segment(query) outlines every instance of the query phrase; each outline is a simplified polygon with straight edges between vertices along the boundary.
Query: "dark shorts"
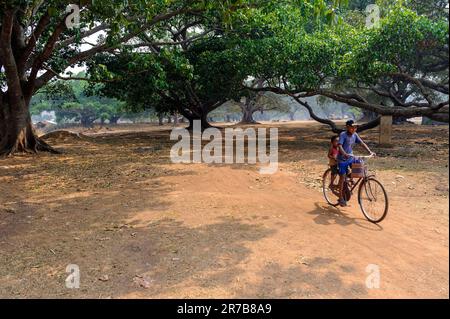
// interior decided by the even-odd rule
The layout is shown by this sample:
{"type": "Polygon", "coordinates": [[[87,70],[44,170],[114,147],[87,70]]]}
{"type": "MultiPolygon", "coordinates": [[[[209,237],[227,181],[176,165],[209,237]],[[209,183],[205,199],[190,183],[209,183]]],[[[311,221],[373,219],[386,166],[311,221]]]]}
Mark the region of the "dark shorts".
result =
{"type": "Polygon", "coordinates": [[[338,165],[332,165],[334,166],[330,166],[332,174],[334,175],[338,175],[339,173],[339,169],[338,165]]]}

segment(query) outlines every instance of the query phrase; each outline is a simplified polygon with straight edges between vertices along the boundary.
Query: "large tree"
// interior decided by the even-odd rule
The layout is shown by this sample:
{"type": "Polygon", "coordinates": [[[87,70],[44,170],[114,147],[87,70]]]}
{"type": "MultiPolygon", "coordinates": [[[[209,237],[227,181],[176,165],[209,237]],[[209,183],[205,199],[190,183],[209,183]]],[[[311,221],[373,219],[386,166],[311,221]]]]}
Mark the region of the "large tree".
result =
{"type": "Polygon", "coordinates": [[[386,18],[382,20],[380,28],[365,30],[355,37],[356,41],[352,46],[352,50],[341,58],[340,63],[342,65],[336,77],[346,87],[339,90],[329,90],[324,84],[318,89],[317,93],[347,104],[384,115],[391,115],[395,117],[407,117],[424,116],[444,122],[449,122],[449,107],[448,96],[449,92],[448,73],[449,64],[448,25],[444,20],[434,21],[401,7],[394,9],[386,18]],[[385,103],[375,103],[365,98],[360,92],[364,90],[385,99],[385,103]]]}
{"type": "MultiPolygon", "coordinates": [[[[50,82],[37,93],[32,99],[30,105],[30,110],[32,115],[38,115],[45,111],[54,111],[56,116],[56,121],[60,124],[67,122],[72,122],[79,123],[87,127],[91,127],[96,120],[103,124],[107,121],[111,124],[116,124],[121,117],[125,115],[124,110],[124,103],[113,99],[96,96],[88,96],[86,90],[86,82],[82,81],[70,81],[56,80],[50,82]]],[[[82,72],[76,76],[83,76],[82,72]]]]}
{"type": "Polygon", "coordinates": [[[153,108],[159,113],[180,114],[189,120],[191,128],[194,120],[200,120],[203,128],[209,127],[208,114],[219,107],[228,100],[238,97],[242,88],[241,85],[246,75],[240,70],[244,69],[227,49],[227,41],[222,37],[212,35],[180,48],[163,49],[156,54],[152,52],[131,52],[125,51],[118,55],[105,55],[97,59],[89,69],[92,80],[106,78],[110,79],[97,88],[99,93],[125,101],[136,111],[148,108],[153,108]]]}
{"type": "MultiPolygon", "coordinates": [[[[178,112],[189,120],[191,128],[194,120],[200,120],[203,128],[209,127],[207,115],[228,100],[240,100],[243,95],[247,98],[242,107],[243,111],[248,117],[244,119],[251,122],[251,116],[258,108],[254,102],[257,94],[242,89],[242,85],[249,74],[248,67],[253,64],[247,61],[248,55],[241,50],[241,35],[255,39],[260,38],[271,32],[271,26],[263,26],[273,21],[273,13],[281,20],[283,14],[288,14],[287,7],[293,8],[301,15],[302,11],[312,12],[309,18],[324,17],[333,12],[329,10],[326,1],[306,1],[287,0],[283,1],[261,1],[258,5],[248,7],[246,11],[223,18],[219,17],[204,19],[197,17],[182,17],[166,21],[159,34],[143,34],[139,43],[128,46],[119,54],[105,54],[90,65],[90,74],[94,80],[108,79],[100,90],[103,94],[125,100],[136,109],[154,107],[158,112],[169,113],[178,112]],[[140,48],[138,52],[129,52],[130,48],[140,48]],[[228,28],[222,27],[229,24],[228,28]]],[[[308,19],[302,19],[298,24],[308,25],[308,19]]],[[[271,60],[259,61],[270,64],[271,60]]],[[[337,4],[341,1],[333,1],[337,4]]]]}
{"type": "Polygon", "coordinates": [[[66,20],[73,22],[73,12],[66,12],[66,6],[72,1],[51,0],[47,1],[33,0],[1,0],[0,5],[0,156],[19,152],[56,151],[35,135],[32,125],[29,108],[32,96],[49,81],[55,77],[64,78],[60,75],[70,66],[81,65],[98,54],[106,52],[113,52],[123,44],[136,44],[145,32],[157,34],[164,22],[182,16],[199,16],[209,11],[212,16],[217,16],[255,1],[234,0],[163,0],[159,1],[139,0],[128,1],[112,0],[80,1],[80,28],[69,29],[66,20]]]}
{"type": "MultiPolygon", "coordinates": [[[[251,39],[242,43],[256,62],[252,67],[254,77],[265,79],[265,87],[256,90],[268,90],[282,94],[288,94],[307,109],[315,120],[329,125],[337,132],[336,124],[328,119],[322,119],[315,114],[304,98],[319,95],[368,111],[383,115],[409,118],[419,116],[425,116],[437,120],[448,122],[448,25],[445,19],[433,20],[401,6],[397,5],[391,9],[387,15],[381,19],[379,27],[369,29],[348,24],[344,21],[332,27],[324,26],[317,30],[296,29],[284,27],[297,23],[286,18],[282,20],[284,24],[266,37],[255,40],[251,39]],[[271,59],[271,64],[257,62],[267,57],[271,59]],[[366,96],[377,96],[371,100],[366,96]]],[[[366,127],[372,127],[378,124],[377,118],[366,127]]]]}

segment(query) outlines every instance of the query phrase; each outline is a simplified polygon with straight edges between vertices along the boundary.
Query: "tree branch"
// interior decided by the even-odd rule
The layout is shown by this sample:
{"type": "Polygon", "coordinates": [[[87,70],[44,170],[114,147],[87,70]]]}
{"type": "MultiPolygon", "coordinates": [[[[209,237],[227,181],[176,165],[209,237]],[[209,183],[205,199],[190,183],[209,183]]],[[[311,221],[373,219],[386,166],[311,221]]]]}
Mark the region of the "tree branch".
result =
{"type": "Polygon", "coordinates": [[[174,46],[179,45],[188,44],[203,37],[212,32],[215,31],[214,28],[213,30],[209,30],[202,33],[181,41],[176,41],[158,42],[154,42],[148,43],[150,42],[143,43],[139,43],[135,44],[125,45],[126,47],[135,48],[147,47],[164,46],[174,46]]]}
{"type": "Polygon", "coordinates": [[[37,42],[46,28],[50,21],[50,16],[48,12],[48,10],[41,18],[29,39],[25,48],[21,55],[19,60],[18,65],[19,70],[24,70],[27,60],[30,56],[32,52],[35,47],[37,42]]]}
{"type": "Polygon", "coordinates": [[[11,45],[12,32],[13,28],[14,21],[14,17],[17,11],[16,9],[6,9],[3,16],[2,27],[0,35],[0,55],[5,71],[8,88],[8,94],[11,103],[16,104],[21,103],[23,99],[21,83],[18,72],[17,67],[11,45]]]}
{"type": "Polygon", "coordinates": [[[58,49],[66,47],[74,43],[75,43],[76,39],[83,39],[93,35],[101,31],[108,29],[111,25],[104,23],[93,28],[82,33],[81,33],[79,37],[75,36],[73,36],[58,43],[57,45],[58,49]]]}
{"type": "MultiPolygon", "coordinates": [[[[114,44],[110,45],[105,43],[97,46],[85,51],[78,54],[69,59],[68,60],[67,66],[70,66],[80,62],[86,61],[88,59],[98,53],[113,50],[122,44],[127,42],[149,28],[162,21],[170,19],[178,15],[192,12],[199,11],[186,8],[182,8],[173,11],[155,16],[153,19],[138,30],[134,32],[131,32],[121,38],[114,44]]],[[[46,84],[50,79],[54,77],[54,72],[47,71],[36,80],[35,89],[36,90],[46,84]]]]}
{"type": "MultiPolygon", "coordinates": [[[[321,118],[315,114],[311,106],[305,101],[303,101],[299,98],[294,95],[290,95],[296,102],[305,107],[308,111],[311,117],[318,122],[330,126],[333,132],[338,134],[344,131],[343,129],[339,129],[336,124],[336,123],[328,119],[325,119],[321,118]]],[[[377,117],[376,119],[362,125],[358,127],[358,132],[362,132],[379,126],[381,122],[381,117],[377,117]]]]}
{"type": "Polygon", "coordinates": [[[39,71],[43,65],[51,56],[55,48],[55,46],[60,36],[66,28],[65,20],[68,15],[67,13],[61,21],[60,21],[51,35],[44,48],[40,55],[35,59],[32,65],[32,69],[29,76],[29,82],[28,80],[29,90],[30,95],[34,91],[34,87],[36,78],[39,71]]]}

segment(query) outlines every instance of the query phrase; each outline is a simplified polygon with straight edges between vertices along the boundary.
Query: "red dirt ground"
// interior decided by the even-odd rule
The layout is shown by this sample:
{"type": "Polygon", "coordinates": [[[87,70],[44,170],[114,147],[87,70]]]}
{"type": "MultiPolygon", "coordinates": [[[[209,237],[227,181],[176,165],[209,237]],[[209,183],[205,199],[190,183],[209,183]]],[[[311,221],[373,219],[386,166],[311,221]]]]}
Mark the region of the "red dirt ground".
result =
{"type": "Polygon", "coordinates": [[[309,123],[279,123],[280,145],[280,171],[273,176],[260,175],[255,166],[241,165],[171,164],[168,156],[172,142],[168,139],[169,127],[133,126],[86,132],[91,138],[56,137],[48,142],[65,151],[63,155],[20,156],[0,161],[0,298],[345,298],[449,298],[448,127],[399,126],[395,128],[394,148],[381,148],[376,145],[377,131],[362,135],[380,156],[371,166],[388,190],[391,202],[389,215],[381,225],[374,225],[365,220],[355,199],[345,210],[327,206],[319,190],[321,175],[326,168],[326,151],[330,134],[320,125],[309,123]],[[81,272],[81,289],[67,289],[64,283],[67,264],[78,264],[81,272]],[[372,290],[366,287],[367,267],[370,263],[380,266],[381,288],[372,290]]]}

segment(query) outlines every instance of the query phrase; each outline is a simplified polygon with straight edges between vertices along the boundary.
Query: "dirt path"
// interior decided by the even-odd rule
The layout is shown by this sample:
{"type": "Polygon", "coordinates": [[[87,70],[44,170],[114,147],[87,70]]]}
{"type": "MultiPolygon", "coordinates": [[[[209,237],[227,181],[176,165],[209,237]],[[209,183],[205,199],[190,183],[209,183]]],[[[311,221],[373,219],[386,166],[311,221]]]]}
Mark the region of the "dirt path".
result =
{"type": "MultiPolygon", "coordinates": [[[[349,209],[339,210],[326,206],[320,193],[307,189],[296,182],[296,174],[281,172],[272,177],[262,177],[256,173],[228,168],[190,167],[201,174],[185,175],[183,179],[172,177],[166,179],[173,189],[166,197],[167,201],[174,203],[169,210],[158,212],[151,211],[138,214],[130,220],[142,226],[152,224],[164,216],[169,224],[181,221],[185,227],[201,230],[214,229],[204,241],[193,244],[183,234],[174,244],[174,257],[162,273],[170,273],[173,266],[182,269],[183,277],[174,277],[174,288],[156,289],[155,293],[163,297],[206,297],[210,296],[245,297],[333,298],[338,297],[353,298],[382,297],[441,297],[448,294],[448,249],[446,233],[448,229],[439,221],[425,219],[419,216],[411,216],[411,212],[394,199],[389,220],[380,226],[373,225],[364,220],[355,202],[349,209]],[[366,269],[369,264],[379,265],[382,277],[381,289],[373,290],[366,289],[366,269]],[[193,275],[187,282],[181,279],[189,273],[193,275]],[[423,231],[412,234],[418,225],[423,231]]],[[[126,295],[130,297],[149,297],[148,291],[126,295]]],[[[146,275],[150,278],[160,277],[150,270],[146,275]]]]}
{"type": "MultiPolygon", "coordinates": [[[[442,177],[441,173],[407,169],[401,172],[382,170],[378,173],[391,196],[391,210],[387,219],[379,226],[371,224],[364,219],[355,200],[347,209],[328,208],[317,188],[317,176],[326,167],[304,155],[301,160],[287,161],[282,155],[279,173],[271,176],[260,175],[254,167],[241,166],[171,165],[160,155],[165,154],[165,146],[161,142],[150,151],[141,145],[149,145],[149,136],[137,135],[108,140],[103,143],[81,142],[62,144],[69,151],[55,163],[51,156],[44,156],[38,165],[27,158],[0,163],[3,170],[0,176],[3,210],[0,215],[0,297],[180,298],[414,298],[449,298],[448,176],[442,177]],[[78,264],[81,272],[81,289],[71,290],[64,287],[65,269],[68,264],[78,264]],[[368,265],[378,265],[381,276],[381,289],[367,289],[366,282],[368,265]]],[[[293,152],[282,146],[282,154],[289,158],[296,158],[293,152]]],[[[304,145],[314,154],[316,143],[304,145]]]]}

